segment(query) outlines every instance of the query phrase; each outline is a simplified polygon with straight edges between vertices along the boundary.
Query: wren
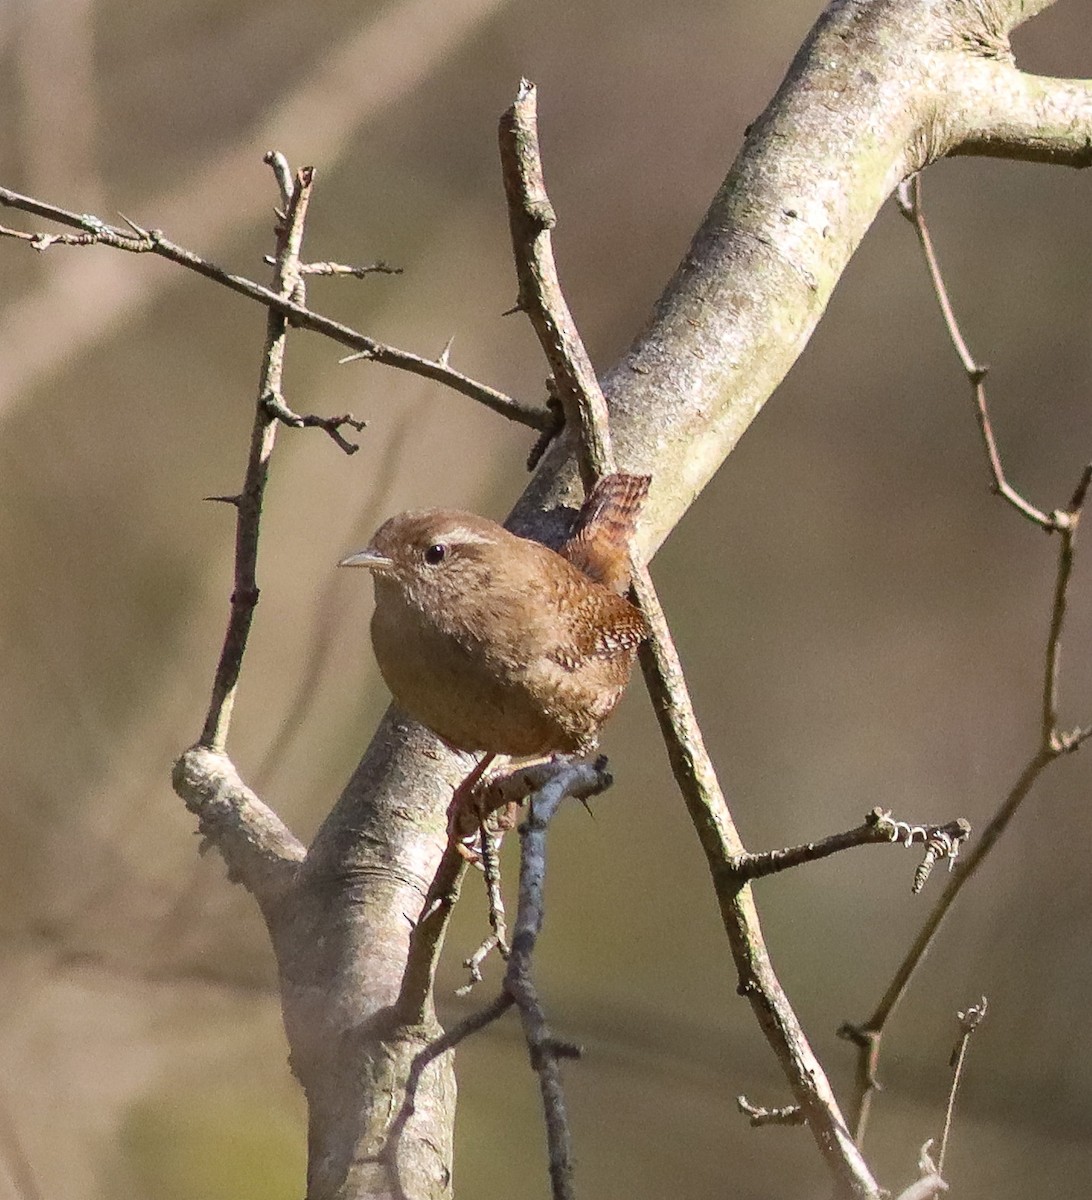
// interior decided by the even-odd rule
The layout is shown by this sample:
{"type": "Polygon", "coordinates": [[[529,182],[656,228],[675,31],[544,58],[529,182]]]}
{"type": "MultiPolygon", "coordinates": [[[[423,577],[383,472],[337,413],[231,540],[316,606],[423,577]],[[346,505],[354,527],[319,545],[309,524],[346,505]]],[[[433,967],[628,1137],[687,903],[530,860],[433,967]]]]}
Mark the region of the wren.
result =
{"type": "Polygon", "coordinates": [[[561,553],[514,534],[492,520],[466,512],[438,509],[404,512],[383,523],[365,549],[342,560],[340,566],[367,567],[373,572],[376,600],[370,631],[379,668],[398,705],[458,750],[517,757],[589,752],[627,685],[637,649],[648,633],[644,616],[622,596],[630,584],[629,542],[650,481],[648,476],[613,474],[601,479],[585,503],[561,553]]]}

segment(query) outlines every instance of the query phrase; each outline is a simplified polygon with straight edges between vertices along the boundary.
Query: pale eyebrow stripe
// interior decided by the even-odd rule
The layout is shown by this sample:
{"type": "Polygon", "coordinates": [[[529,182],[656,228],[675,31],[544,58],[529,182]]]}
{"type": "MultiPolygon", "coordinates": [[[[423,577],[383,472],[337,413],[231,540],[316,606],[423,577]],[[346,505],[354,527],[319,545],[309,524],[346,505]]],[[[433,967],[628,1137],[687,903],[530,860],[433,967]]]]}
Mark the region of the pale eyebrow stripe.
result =
{"type": "Polygon", "coordinates": [[[458,526],[452,528],[441,535],[445,540],[476,544],[496,544],[496,539],[465,527],[458,526]]]}

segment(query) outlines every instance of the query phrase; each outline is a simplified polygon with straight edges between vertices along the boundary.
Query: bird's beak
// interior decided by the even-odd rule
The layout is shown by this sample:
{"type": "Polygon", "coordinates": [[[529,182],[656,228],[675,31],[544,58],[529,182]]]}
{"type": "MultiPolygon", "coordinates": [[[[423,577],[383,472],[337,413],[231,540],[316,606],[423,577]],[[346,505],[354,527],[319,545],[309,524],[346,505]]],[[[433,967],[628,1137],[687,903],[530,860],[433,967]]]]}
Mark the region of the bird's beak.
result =
{"type": "Polygon", "coordinates": [[[338,564],[339,567],[362,567],[381,572],[389,570],[393,565],[393,560],[388,557],[381,555],[369,547],[354,553],[341,560],[338,564]]]}

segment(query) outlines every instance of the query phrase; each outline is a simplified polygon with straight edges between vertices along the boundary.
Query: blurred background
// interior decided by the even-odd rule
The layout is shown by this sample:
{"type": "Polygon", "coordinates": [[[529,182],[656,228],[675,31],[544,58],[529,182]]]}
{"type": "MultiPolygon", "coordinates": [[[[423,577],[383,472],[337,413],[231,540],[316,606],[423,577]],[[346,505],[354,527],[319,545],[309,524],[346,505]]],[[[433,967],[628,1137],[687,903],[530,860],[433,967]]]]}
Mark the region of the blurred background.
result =
{"type": "MultiPolygon", "coordinates": [[[[233,514],[201,497],[235,491],[242,477],[266,316],[260,308],[159,260],[0,240],[0,666],[4,717],[0,734],[0,1197],[285,1200],[302,1194],[304,1108],[288,1072],[267,941],[247,894],[229,885],[168,785],[171,759],[198,734],[228,606],[233,514]]],[[[554,239],[568,296],[599,367],[622,354],[678,260],[753,117],[764,108],[821,5],[816,0],[636,1],[426,0],[305,5],[285,0],[10,0],[0,8],[0,183],[74,210],[129,217],[246,275],[266,279],[276,192],[261,155],[271,147],[318,168],[306,257],[400,264],[403,276],[310,282],[311,305],[404,348],[435,356],[453,336],[456,367],[533,401],[547,372],[524,321],[499,317],[515,296],[494,125],[523,74],[537,82],[547,180],[562,223],[554,239]]],[[[715,758],[749,847],[792,844],[854,825],[875,804],[911,820],[988,819],[1034,748],[1056,546],[991,496],[967,387],[947,344],[911,229],[888,207],[859,251],[805,355],[653,564],[715,758]]],[[[604,738],[618,781],[590,818],[576,806],[555,824],[539,980],[557,1033],[585,1044],[587,1059],[567,1071],[582,1194],[604,1199],[825,1196],[829,1184],[804,1131],[748,1129],[733,1098],[778,1106],[789,1097],[735,982],[701,857],[672,784],[647,699],[637,683],[604,738]]],[[[371,588],[332,566],[390,512],[438,503],[503,516],[522,487],[529,433],[434,385],[371,365],[338,366],[339,347],[302,332],[289,341],[286,399],[298,412],[353,413],[370,423],[351,459],[320,432],[281,430],[259,564],[262,592],[230,749],[241,770],[304,839],[311,835],[351,771],[387,701],[366,640],[371,588]]],[[[868,1154],[888,1187],[910,1182],[921,1142],[940,1133],[958,1008],[990,997],[957,1108],[947,1175],[963,1197],[1083,1196],[1092,1177],[1090,750],[1051,768],[948,925],[889,1033],[868,1154]]],[[[991,364],[992,413],[1009,477],[1039,507],[1062,506],[1092,449],[1088,176],[1062,169],[962,160],[929,170],[926,208],[973,351],[991,364]]],[[[848,1100],[852,1058],[833,1030],[870,1012],[943,880],[910,897],[916,853],[875,847],[759,884],[758,898],[776,967],[839,1091],[848,1100]]],[[[465,1197],[548,1196],[537,1091],[514,1020],[481,1034],[461,1051],[456,1186],[465,1197]]],[[[1016,34],[1022,65],[1054,74],[1090,74],[1092,30],[1081,4],[1068,0],[1016,34]]],[[[1074,580],[1063,677],[1065,722],[1092,720],[1092,569],[1084,558],[1074,580]]],[[[450,937],[439,997],[448,1020],[490,995],[498,970],[467,1000],[453,996],[485,927],[485,899],[471,878],[450,937]]]]}

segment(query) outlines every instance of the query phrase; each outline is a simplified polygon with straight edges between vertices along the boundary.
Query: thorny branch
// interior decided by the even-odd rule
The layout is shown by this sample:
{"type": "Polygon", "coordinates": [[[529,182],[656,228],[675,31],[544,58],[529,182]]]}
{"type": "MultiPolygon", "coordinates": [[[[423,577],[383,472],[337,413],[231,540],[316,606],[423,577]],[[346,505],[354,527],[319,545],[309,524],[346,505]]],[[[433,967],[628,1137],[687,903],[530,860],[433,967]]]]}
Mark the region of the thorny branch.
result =
{"type": "MultiPolygon", "coordinates": [[[[707,857],[740,979],[739,991],[748,997],[763,1030],[785,1070],[826,1163],[843,1189],[851,1195],[873,1197],[880,1191],[848,1131],[833,1092],[771,967],[748,884],[731,875],[731,865],[745,853],[703,742],[671,634],[646,567],[634,563],[634,593],[652,631],[641,651],[641,663],[675,775],[707,857]]],[[[556,219],[544,186],[538,147],[535,88],[523,80],[514,103],[501,119],[499,135],[514,254],[520,285],[518,308],[528,313],[554,374],[555,384],[575,439],[581,476],[587,491],[600,475],[615,469],[606,402],[558,283],[549,234],[556,219]]]]}
{"type": "Polygon", "coordinates": [[[1045,514],[1020,496],[1006,481],[989,416],[984,385],[986,370],[975,362],[960,332],[923,214],[920,179],[916,176],[898,189],[897,202],[900,210],[915,227],[954,348],[973,386],[979,425],[991,471],[994,490],[1016,510],[1046,532],[1057,534],[1060,540],[1043,675],[1039,744],[976,842],[958,864],[871,1016],[862,1023],[845,1023],[838,1033],[858,1047],[856,1070],[856,1141],[861,1144],[867,1129],[873,1097],[878,1085],[877,1073],[884,1029],[907,991],[911,981],[962,889],[974,876],[1012,820],[1044,769],[1058,758],[1079,748],[1092,734],[1092,725],[1066,729],[1059,723],[1060,669],[1061,649],[1078,527],[1092,478],[1092,463],[1084,467],[1067,507],[1045,514]]]}
{"type": "Polygon", "coordinates": [[[540,431],[553,427],[553,419],[546,409],[533,407],[456,371],[445,360],[424,358],[378,341],[314,311],[293,297],[225,270],[169,240],[160,230],[147,230],[125,219],[128,229],[111,226],[92,215],[75,213],[0,187],[0,206],[14,208],[82,231],[78,235],[27,234],[0,226],[0,236],[12,236],[27,241],[40,252],[52,245],[103,245],[132,253],[151,253],[194,271],[230,289],[255,300],[285,317],[292,326],[307,329],[324,335],[356,352],[353,357],[404,370],[443,384],[515,422],[540,431]]]}
{"type": "MultiPolygon", "coordinates": [[[[236,536],[234,578],[229,621],[215,675],[210,705],[199,744],[220,753],[224,751],[242,662],[259,594],[256,576],[259,530],[264,492],[280,414],[271,410],[269,398],[280,396],[288,323],[284,314],[271,307],[268,314],[266,340],[247,467],[243,487],[236,501],[236,536]]],[[[293,296],[300,285],[298,267],[308,206],[313,184],[313,170],[309,167],[302,169],[294,178],[282,221],[278,222],[273,291],[284,298],[293,296]]],[[[269,157],[283,190],[286,167],[282,156],[269,157]]]]}

